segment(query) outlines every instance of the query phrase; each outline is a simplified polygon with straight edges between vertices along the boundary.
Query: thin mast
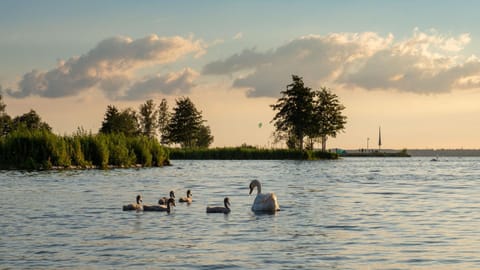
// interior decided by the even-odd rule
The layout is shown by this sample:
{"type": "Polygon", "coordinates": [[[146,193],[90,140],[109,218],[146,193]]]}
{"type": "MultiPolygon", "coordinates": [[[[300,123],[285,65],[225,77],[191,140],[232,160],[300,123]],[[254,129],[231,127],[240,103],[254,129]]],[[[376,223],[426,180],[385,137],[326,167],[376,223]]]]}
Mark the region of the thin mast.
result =
{"type": "Polygon", "coordinates": [[[381,128],[379,125],[379,138],[378,143],[379,149],[380,151],[382,143],[381,138],[381,128]]]}

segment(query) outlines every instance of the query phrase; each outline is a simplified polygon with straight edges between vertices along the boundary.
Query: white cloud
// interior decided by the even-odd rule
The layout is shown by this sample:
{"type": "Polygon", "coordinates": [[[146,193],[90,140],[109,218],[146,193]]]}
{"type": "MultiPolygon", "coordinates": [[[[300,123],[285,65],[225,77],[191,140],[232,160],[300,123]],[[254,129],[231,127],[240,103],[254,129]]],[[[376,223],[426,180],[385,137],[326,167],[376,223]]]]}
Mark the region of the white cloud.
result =
{"type": "Polygon", "coordinates": [[[238,33],[234,35],[233,39],[236,40],[242,39],[243,37],[243,33],[242,32],[238,32],[238,33]]]}
{"type": "MultiPolygon", "coordinates": [[[[18,85],[18,90],[7,89],[6,93],[14,97],[21,98],[34,95],[53,98],[77,95],[81,92],[98,85],[109,98],[117,98],[121,88],[131,84],[135,84],[134,79],[130,74],[137,69],[147,67],[151,65],[160,65],[174,62],[190,53],[197,57],[205,53],[205,44],[200,40],[195,40],[191,37],[185,38],[177,36],[171,37],[159,37],[155,35],[151,35],[144,38],[134,40],[127,37],[115,37],[103,40],[94,48],[87,53],[79,57],[73,57],[65,61],[61,61],[56,68],[45,72],[34,70],[25,74],[18,85]]],[[[135,97],[134,93],[129,93],[128,97],[135,97]]]]}
{"type": "MultiPolygon", "coordinates": [[[[471,57],[466,57],[459,54],[470,41],[469,34],[463,34],[456,37],[448,37],[437,34],[435,30],[430,34],[415,30],[411,38],[394,43],[386,48],[378,51],[370,57],[366,58],[357,69],[342,74],[336,78],[336,82],[344,83],[351,86],[361,87],[368,90],[373,89],[392,89],[409,92],[420,93],[437,93],[448,92],[459,86],[459,81],[464,81],[464,77],[470,77],[476,74],[480,74],[480,62],[471,57]]],[[[468,87],[473,88],[479,87],[480,83],[475,85],[471,79],[468,87]]]]}
{"type": "Polygon", "coordinates": [[[415,29],[411,37],[403,40],[396,40],[392,34],[385,36],[370,32],[360,33],[334,33],[324,36],[312,35],[301,37],[277,48],[264,52],[259,52],[254,49],[248,49],[222,60],[212,62],[204,66],[202,73],[210,75],[229,75],[234,77],[233,87],[247,89],[248,96],[255,97],[265,96],[274,97],[290,82],[290,74],[300,75],[308,82],[320,83],[324,85],[333,84],[342,84],[347,87],[360,87],[366,89],[394,90],[421,93],[437,93],[450,91],[454,88],[473,88],[480,87],[480,61],[474,56],[465,56],[461,54],[471,39],[469,34],[454,36],[442,35],[432,30],[427,33],[415,29]]]}

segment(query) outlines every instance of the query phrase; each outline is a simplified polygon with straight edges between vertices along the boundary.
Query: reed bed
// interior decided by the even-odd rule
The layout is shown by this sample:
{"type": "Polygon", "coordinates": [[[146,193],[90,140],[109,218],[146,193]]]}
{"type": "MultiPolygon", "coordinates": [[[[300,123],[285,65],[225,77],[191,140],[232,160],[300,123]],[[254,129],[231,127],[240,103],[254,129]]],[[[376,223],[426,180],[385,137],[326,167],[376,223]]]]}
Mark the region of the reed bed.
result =
{"type": "Polygon", "coordinates": [[[59,136],[44,130],[24,130],[12,132],[0,138],[0,169],[15,169],[38,170],[72,168],[97,168],[104,169],[114,167],[141,167],[162,166],[169,163],[168,152],[157,140],[141,136],[135,137],[127,137],[122,134],[88,134],[68,136],[59,136]]]}
{"type": "Polygon", "coordinates": [[[170,148],[169,151],[170,155],[168,156],[173,160],[177,159],[210,160],[284,160],[288,159],[295,160],[305,160],[328,159],[337,159],[338,157],[337,153],[324,152],[316,150],[306,150],[280,149],[254,148],[247,147],[226,147],[222,148],[189,149],[175,148],[170,148]]]}

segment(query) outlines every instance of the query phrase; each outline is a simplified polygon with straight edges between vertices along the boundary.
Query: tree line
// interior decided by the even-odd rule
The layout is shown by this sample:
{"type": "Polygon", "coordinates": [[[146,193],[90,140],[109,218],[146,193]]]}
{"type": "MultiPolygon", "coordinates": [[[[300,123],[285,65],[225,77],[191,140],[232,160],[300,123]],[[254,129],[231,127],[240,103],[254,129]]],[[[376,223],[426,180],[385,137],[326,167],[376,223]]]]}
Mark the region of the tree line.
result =
{"type": "Polygon", "coordinates": [[[135,136],[142,135],[151,138],[156,138],[159,133],[160,141],[163,145],[179,144],[182,148],[206,148],[210,146],[214,138],[211,134],[210,126],[205,125],[205,121],[202,116],[202,112],[197,110],[193,102],[187,97],[182,97],[176,100],[176,105],[173,109],[173,114],[169,109],[166,99],[162,99],[158,106],[151,99],[140,105],[138,113],[130,107],[120,111],[116,106],[112,105],[108,106],[99,132],[107,134],[112,133],[122,133],[128,136],[135,136]]]}
{"type": "MultiPolygon", "coordinates": [[[[133,137],[142,135],[151,138],[157,138],[158,133],[160,136],[160,141],[162,145],[172,145],[177,144],[184,148],[205,148],[210,146],[214,138],[211,134],[210,126],[205,125],[206,120],[203,119],[202,112],[197,110],[193,102],[187,97],[182,97],[176,100],[176,105],[170,113],[166,99],[162,99],[158,106],[151,99],[140,105],[138,112],[131,108],[120,110],[114,105],[108,105],[106,111],[99,133],[106,134],[112,134],[119,133],[123,134],[127,137],[133,137]]],[[[0,94],[0,136],[4,136],[13,131],[21,129],[36,130],[43,130],[51,132],[52,128],[45,122],[41,121],[41,117],[33,110],[20,116],[12,118],[5,112],[6,104],[2,102],[2,97],[0,94]]]]}
{"type": "Polygon", "coordinates": [[[0,168],[39,169],[46,169],[54,167],[87,167],[91,166],[103,168],[110,166],[128,167],[137,165],[148,166],[161,166],[169,162],[168,151],[165,146],[177,144],[184,148],[206,148],[213,142],[210,127],[206,125],[201,113],[187,96],[177,99],[173,112],[169,111],[167,101],[163,98],[158,108],[151,99],[140,105],[138,112],[131,108],[120,110],[114,105],[108,105],[98,134],[88,133],[80,127],[72,136],[59,136],[52,133],[52,128],[33,110],[13,118],[6,113],[6,105],[0,96],[0,168]],[[156,137],[160,133],[160,142],[156,137]]]}
{"type": "Polygon", "coordinates": [[[162,166],[169,163],[169,151],[159,143],[157,139],[141,135],[135,136],[129,136],[123,133],[100,133],[96,134],[88,133],[80,127],[72,136],[60,136],[53,133],[51,127],[33,110],[13,118],[6,113],[6,106],[0,94],[0,169],[25,169],[29,170],[73,167],[74,168],[98,168],[144,166],[162,166]]]}

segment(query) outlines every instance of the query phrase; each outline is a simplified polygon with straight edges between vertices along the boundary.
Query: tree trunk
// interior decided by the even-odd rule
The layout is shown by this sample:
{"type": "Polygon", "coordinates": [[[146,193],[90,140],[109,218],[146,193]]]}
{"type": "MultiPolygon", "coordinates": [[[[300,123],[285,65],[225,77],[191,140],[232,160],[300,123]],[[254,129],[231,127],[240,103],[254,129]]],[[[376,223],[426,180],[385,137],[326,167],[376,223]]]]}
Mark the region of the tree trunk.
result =
{"type": "Polygon", "coordinates": [[[327,136],[323,136],[321,141],[322,143],[322,151],[325,152],[326,150],[326,148],[327,136]]]}

